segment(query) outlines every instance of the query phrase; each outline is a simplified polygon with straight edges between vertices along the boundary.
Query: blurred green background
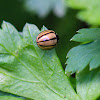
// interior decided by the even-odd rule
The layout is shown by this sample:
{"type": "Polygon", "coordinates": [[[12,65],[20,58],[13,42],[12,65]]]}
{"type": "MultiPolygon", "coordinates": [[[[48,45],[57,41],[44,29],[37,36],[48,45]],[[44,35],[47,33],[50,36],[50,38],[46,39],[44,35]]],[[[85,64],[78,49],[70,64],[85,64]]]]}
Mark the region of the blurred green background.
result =
{"type": "Polygon", "coordinates": [[[78,44],[70,41],[71,37],[75,34],[76,34],[76,31],[84,27],[88,27],[85,23],[76,18],[76,13],[77,15],[78,10],[74,10],[68,7],[67,1],[66,3],[65,0],[0,0],[0,23],[1,25],[3,20],[4,20],[11,23],[12,24],[16,27],[18,31],[22,31],[23,28],[27,21],[27,23],[29,23],[37,25],[37,28],[38,26],[40,30],[43,25],[45,26],[49,29],[51,29],[55,31],[59,36],[60,39],[58,45],[56,47],[57,55],[58,55],[61,62],[63,66],[64,69],[65,65],[66,57],[68,51],[74,46],[78,44]]]}

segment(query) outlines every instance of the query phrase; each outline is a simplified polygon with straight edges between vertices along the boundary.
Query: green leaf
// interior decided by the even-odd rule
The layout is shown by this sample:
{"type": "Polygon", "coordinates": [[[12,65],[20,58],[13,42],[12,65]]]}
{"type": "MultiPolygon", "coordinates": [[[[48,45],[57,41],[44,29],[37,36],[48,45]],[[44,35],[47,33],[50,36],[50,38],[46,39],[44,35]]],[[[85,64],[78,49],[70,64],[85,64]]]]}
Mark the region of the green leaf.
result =
{"type": "Polygon", "coordinates": [[[66,6],[64,0],[56,0],[58,1],[54,0],[41,0],[43,1],[39,0],[26,0],[24,1],[23,1],[25,9],[30,12],[32,13],[36,12],[34,13],[37,13],[38,16],[43,17],[47,16],[48,13],[52,10],[53,10],[54,14],[59,17],[63,17],[65,15],[66,11],[66,6]]]}
{"type": "Polygon", "coordinates": [[[42,29],[41,27],[41,32],[45,30],[49,30],[43,25],[42,29]]]}
{"type": "Polygon", "coordinates": [[[85,44],[77,46],[73,48],[68,52],[67,56],[68,60],[66,62],[67,66],[66,67],[66,73],[69,72],[73,73],[77,71],[80,72],[78,71],[82,71],[89,63],[90,69],[90,70],[96,68],[100,66],[100,41],[99,37],[100,37],[99,33],[99,29],[89,29],[91,30],[87,29],[83,29],[83,30],[78,31],[83,33],[81,34],[76,34],[72,39],[72,40],[80,42],[90,42],[90,43],[85,44]],[[92,36],[89,35],[91,34],[92,36]],[[94,41],[92,42],[90,41],[94,41]]]}
{"type": "Polygon", "coordinates": [[[24,99],[14,97],[8,96],[0,96],[0,100],[22,100],[24,99]]]}
{"type": "Polygon", "coordinates": [[[2,26],[2,28],[0,32],[0,49],[1,47],[0,56],[0,90],[18,95],[19,96],[26,97],[31,99],[42,100],[79,100],[78,96],[77,95],[73,89],[67,77],[64,73],[64,71],[56,54],[55,49],[49,50],[42,50],[37,46],[36,42],[36,38],[40,31],[35,25],[31,24],[26,24],[24,28],[21,37],[20,35],[14,27],[10,24],[6,22],[4,22],[2,26]]]}
{"type": "Polygon", "coordinates": [[[77,46],[73,48],[68,52],[67,56],[68,60],[66,62],[67,66],[66,67],[66,72],[72,72],[73,73],[77,71],[79,72],[85,68],[89,63],[90,67],[90,70],[96,68],[100,66],[100,40],[97,40],[97,41],[87,44],[77,46]]]}
{"type": "Polygon", "coordinates": [[[81,99],[82,100],[97,100],[97,99],[100,95],[100,68],[98,68],[92,71],[89,71],[88,68],[79,73],[77,73],[76,77],[77,83],[76,81],[77,87],[77,92],[79,95],[81,99]]]}
{"type": "Polygon", "coordinates": [[[71,40],[73,41],[86,43],[94,41],[98,39],[100,39],[100,28],[93,28],[89,29],[80,29],[78,32],[77,30],[78,34],[74,35],[71,40]]]}
{"type": "Polygon", "coordinates": [[[68,0],[68,4],[71,8],[78,9],[80,10],[77,16],[78,16],[78,18],[82,20],[87,22],[88,23],[92,25],[100,25],[100,13],[98,13],[100,10],[100,5],[99,7],[100,3],[100,0],[68,0]]]}

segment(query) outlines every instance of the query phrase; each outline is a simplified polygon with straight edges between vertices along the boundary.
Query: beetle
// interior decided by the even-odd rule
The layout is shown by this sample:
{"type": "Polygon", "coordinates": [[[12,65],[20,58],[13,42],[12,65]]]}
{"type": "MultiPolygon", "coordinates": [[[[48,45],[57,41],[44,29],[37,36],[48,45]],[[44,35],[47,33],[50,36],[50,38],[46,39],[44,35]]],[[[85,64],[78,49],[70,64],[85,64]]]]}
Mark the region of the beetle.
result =
{"type": "Polygon", "coordinates": [[[40,49],[48,50],[54,48],[58,42],[59,38],[57,34],[52,30],[46,30],[42,32],[37,36],[36,40],[38,47],[42,48],[40,49]]]}

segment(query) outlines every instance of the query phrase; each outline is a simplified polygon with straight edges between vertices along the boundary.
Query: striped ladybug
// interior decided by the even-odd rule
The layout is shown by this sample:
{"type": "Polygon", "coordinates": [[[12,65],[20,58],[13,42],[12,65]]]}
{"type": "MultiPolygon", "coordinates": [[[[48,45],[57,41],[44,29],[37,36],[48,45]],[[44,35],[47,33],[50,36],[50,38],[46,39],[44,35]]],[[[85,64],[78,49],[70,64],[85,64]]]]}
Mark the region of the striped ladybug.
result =
{"type": "Polygon", "coordinates": [[[36,41],[38,46],[42,49],[48,50],[54,48],[52,47],[56,47],[54,46],[58,43],[59,37],[58,36],[54,31],[50,30],[46,30],[42,32],[37,36],[36,41]]]}

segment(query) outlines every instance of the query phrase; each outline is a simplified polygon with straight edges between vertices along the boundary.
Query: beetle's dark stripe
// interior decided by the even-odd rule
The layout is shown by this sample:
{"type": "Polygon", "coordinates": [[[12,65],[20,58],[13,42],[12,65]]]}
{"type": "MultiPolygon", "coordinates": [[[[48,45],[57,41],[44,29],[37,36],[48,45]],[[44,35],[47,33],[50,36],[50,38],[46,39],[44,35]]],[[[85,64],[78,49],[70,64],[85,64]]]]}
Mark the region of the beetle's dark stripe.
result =
{"type": "Polygon", "coordinates": [[[48,33],[53,33],[56,34],[54,33],[56,32],[52,31],[48,33]]]}
{"type": "MultiPolygon", "coordinates": [[[[46,34],[50,34],[50,33],[51,32],[44,34],[37,38],[39,39],[43,36],[48,35],[46,34]]],[[[53,33],[54,33],[54,32],[53,31],[53,33]]]]}
{"type": "Polygon", "coordinates": [[[53,38],[48,40],[37,42],[38,43],[48,41],[58,39],[55,37],[53,38]]]}
{"type": "Polygon", "coordinates": [[[52,45],[47,45],[49,46],[40,45],[38,46],[45,47],[55,46],[56,44],[52,45]]]}
{"type": "Polygon", "coordinates": [[[57,44],[59,40],[59,37],[56,33],[57,40],[57,44]]]}

